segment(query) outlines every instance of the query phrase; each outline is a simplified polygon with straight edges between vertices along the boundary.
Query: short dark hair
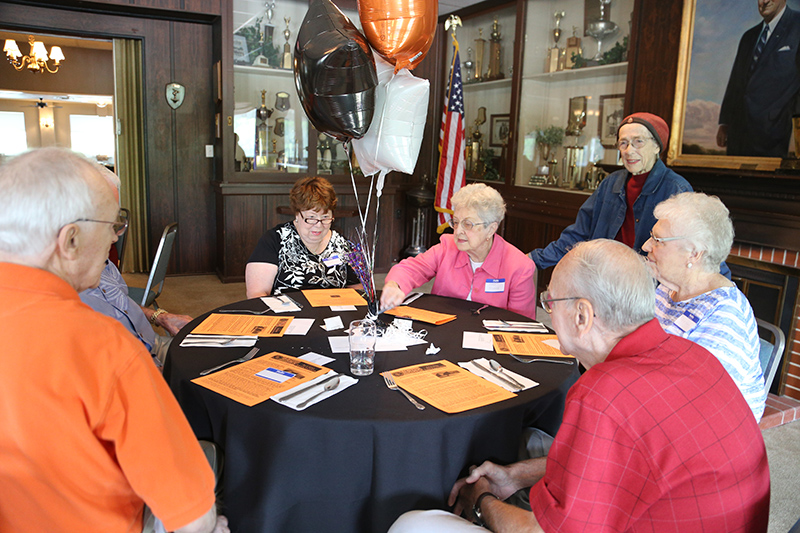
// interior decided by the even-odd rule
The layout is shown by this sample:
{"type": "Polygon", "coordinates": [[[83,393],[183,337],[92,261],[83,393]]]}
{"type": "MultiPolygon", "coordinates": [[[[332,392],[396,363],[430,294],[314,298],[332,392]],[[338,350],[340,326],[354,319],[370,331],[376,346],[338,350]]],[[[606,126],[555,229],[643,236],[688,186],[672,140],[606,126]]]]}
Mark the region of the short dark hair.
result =
{"type": "Polygon", "coordinates": [[[329,211],[333,213],[338,201],[332,185],[327,179],[320,177],[307,177],[301,179],[295,183],[290,193],[290,197],[291,207],[296,214],[308,210],[318,210],[324,212],[329,211]]]}

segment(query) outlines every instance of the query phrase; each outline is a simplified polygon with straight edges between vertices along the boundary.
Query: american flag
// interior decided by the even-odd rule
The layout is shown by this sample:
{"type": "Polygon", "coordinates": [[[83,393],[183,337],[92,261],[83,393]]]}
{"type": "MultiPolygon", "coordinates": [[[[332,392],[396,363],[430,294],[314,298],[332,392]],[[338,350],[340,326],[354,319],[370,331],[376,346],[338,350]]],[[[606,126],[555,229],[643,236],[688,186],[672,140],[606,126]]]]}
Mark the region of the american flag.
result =
{"type": "Polygon", "coordinates": [[[454,47],[453,60],[450,71],[450,80],[448,88],[446,105],[444,109],[440,133],[439,149],[440,153],[436,192],[434,207],[438,214],[438,230],[440,234],[447,227],[449,218],[445,214],[452,214],[452,208],[450,200],[453,194],[466,184],[465,159],[464,161],[465,143],[463,89],[462,83],[458,41],[453,37],[454,47]]]}

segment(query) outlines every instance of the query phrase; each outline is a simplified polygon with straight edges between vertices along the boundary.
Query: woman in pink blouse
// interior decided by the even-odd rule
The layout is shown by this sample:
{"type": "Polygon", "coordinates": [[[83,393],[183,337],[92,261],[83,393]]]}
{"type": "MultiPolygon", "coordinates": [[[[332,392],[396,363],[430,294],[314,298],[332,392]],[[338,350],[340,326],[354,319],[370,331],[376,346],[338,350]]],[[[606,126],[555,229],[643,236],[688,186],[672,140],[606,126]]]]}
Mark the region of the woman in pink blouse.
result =
{"type": "Polygon", "coordinates": [[[454,230],[453,234],[443,235],[439,243],[424,253],[404,260],[393,267],[387,275],[380,300],[381,308],[391,308],[401,304],[409,292],[435,277],[432,293],[504,308],[535,319],[535,292],[534,279],[535,265],[528,256],[496,234],[497,230],[505,215],[505,204],[500,194],[494,189],[483,184],[470,184],[460,189],[451,199],[454,212],[450,223],[454,230]]]}

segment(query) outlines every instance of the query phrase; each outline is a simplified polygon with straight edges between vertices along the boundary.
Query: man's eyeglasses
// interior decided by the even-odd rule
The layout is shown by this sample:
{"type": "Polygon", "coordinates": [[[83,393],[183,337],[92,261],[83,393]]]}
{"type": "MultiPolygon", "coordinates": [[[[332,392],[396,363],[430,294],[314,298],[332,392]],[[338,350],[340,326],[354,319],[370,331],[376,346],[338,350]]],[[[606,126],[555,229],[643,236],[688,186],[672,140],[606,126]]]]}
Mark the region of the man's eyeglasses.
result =
{"type": "Polygon", "coordinates": [[[656,237],[651,230],[650,233],[650,238],[655,242],[658,244],[662,244],[669,241],[678,240],[684,239],[686,237],[680,236],[662,238],[656,237]]]}
{"type": "Polygon", "coordinates": [[[550,298],[549,291],[545,291],[541,293],[539,298],[541,307],[549,314],[552,314],[553,310],[552,306],[552,302],[561,301],[572,300],[576,300],[582,298],[580,297],[555,298],[550,298]]]}
{"type": "Polygon", "coordinates": [[[308,218],[303,218],[304,222],[309,225],[313,226],[319,223],[325,226],[330,226],[334,220],[332,217],[319,219],[311,217],[306,217],[308,218]]]}
{"type": "Polygon", "coordinates": [[[107,224],[111,224],[113,230],[118,237],[125,233],[129,223],[127,217],[126,218],[122,212],[119,213],[117,221],[106,221],[91,219],[80,218],[72,222],[91,222],[107,224]]]}
{"type": "Polygon", "coordinates": [[[450,224],[455,231],[459,226],[463,227],[465,231],[471,231],[475,226],[482,225],[486,225],[491,223],[489,222],[474,222],[467,220],[460,222],[452,218],[450,224]]]}
{"type": "Polygon", "coordinates": [[[617,144],[617,148],[621,151],[626,149],[630,146],[632,146],[636,149],[640,149],[650,140],[655,140],[651,137],[639,138],[638,137],[629,141],[628,139],[620,140],[617,144]]]}

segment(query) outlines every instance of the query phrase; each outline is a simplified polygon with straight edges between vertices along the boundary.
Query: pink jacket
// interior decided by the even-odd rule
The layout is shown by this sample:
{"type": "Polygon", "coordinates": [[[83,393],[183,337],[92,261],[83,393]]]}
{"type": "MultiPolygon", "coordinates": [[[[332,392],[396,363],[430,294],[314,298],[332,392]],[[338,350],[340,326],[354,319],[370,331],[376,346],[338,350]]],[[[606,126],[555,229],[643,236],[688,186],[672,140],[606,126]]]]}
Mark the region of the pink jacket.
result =
{"type": "Polygon", "coordinates": [[[507,309],[534,319],[536,315],[535,298],[536,290],[533,279],[535,264],[528,256],[496,234],[490,251],[483,265],[473,273],[467,253],[457,250],[453,235],[442,235],[439,243],[424,253],[404,260],[392,268],[387,275],[386,282],[395,281],[405,294],[424,284],[434,277],[433,294],[466,300],[472,286],[472,301],[507,309]]]}

